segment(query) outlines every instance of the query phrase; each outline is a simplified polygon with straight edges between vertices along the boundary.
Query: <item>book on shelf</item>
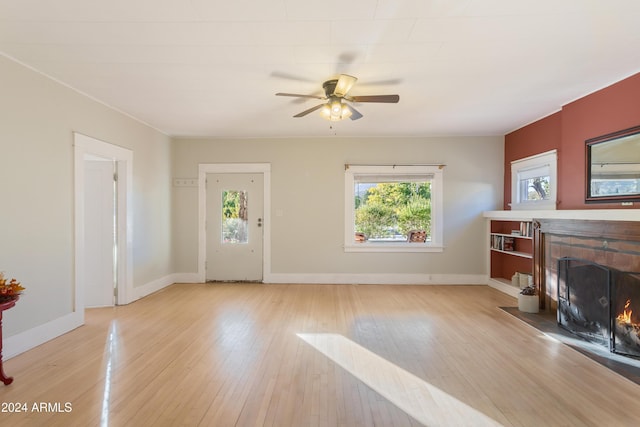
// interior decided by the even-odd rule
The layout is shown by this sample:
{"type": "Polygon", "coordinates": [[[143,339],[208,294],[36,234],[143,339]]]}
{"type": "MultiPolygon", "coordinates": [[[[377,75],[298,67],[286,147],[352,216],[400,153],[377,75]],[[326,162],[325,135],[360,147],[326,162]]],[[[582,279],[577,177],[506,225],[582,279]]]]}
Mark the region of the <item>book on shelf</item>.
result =
{"type": "Polygon", "coordinates": [[[533,231],[532,226],[532,222],[526,221],[522,221],[524,222],[520,222],[520,235],[527,237],[532,237],[533,233],[531,232],[533,231]]]}
{"type": "Polygon", "coordinates": [[[491,248],[502,251],[514,251],[515,238],[502,235],[491,235],[491,248]]]}
{"type": "Polygon", "coordinates": [[[496,235],[492,235],[491,238],[491,248],[494,249],[500,249],[501,245],[501,237],[503,236],[496,235]]]}
{"type": "Polygon", "coordinates": [[[503,240],[503,246],[502,250],[507,251],[514,251],[514,238],[512,237],[504,237],[503,240]]]}

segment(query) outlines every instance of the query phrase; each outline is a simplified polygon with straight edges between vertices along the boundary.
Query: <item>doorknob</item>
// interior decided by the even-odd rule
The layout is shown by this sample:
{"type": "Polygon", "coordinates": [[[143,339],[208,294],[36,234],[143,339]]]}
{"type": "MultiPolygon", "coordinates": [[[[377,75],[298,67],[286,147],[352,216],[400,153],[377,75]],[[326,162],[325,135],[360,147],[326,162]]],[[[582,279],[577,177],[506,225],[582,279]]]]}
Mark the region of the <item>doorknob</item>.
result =
{"type": "Polygon", "coordinates": [[[262,226],[262,218],[258,218],[257,222],[257,226],[260,227],[262,226]]]}

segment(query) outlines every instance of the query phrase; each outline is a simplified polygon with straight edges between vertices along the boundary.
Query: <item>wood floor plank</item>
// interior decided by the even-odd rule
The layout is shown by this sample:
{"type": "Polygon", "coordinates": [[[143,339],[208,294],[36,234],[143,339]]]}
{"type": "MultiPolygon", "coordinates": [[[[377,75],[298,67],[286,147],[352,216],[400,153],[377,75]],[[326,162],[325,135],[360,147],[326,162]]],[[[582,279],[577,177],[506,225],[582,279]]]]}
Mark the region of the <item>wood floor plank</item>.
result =
{"type": "MultiPolygon", "coordinates": [[[[639,386],[504,312],[499,306],[514,306],[516,300],[486,286],[177,284],[127,306],[86,310],[86,325],[5,362],[5,371],[16,379],[12,385],[0,388],[0,402],[26,402],[30,410],[22,413],[0,412],[0,425],[23,426],[210,426],[417,426],[421,424],[368,382],[337,363],[300,337],[332,334],[389,362],[402,376],[389,371],[371,372],[375,378],[402,390],[401,378],[412,377],[414,386],[438,391],[418,397],[417,389],[405,388],[414,405],[428,412],[438,425],[476,425],[473,415],[486,417],[498,426],[640,426],[639,386]],[[35,411],[31,405],[42,403],[70,403],[72,411],[35,411]]],[[[365,359],[358,359],[355,366],[362,368],[365,359]]]]}

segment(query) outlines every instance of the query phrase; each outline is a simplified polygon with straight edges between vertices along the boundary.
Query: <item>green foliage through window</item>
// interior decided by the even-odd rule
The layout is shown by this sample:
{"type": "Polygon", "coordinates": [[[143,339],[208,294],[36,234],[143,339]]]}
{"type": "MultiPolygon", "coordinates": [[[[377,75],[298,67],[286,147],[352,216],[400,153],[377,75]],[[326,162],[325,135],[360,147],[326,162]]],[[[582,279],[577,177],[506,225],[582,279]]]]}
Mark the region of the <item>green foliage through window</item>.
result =
{"type": "Polygon", "coordinates": [[[222,237],[223,243],[247,243],[248,239],[247,205],[247,194],[245,191],[227,190],[222,192],[222,237]]]}
{"type": "Polygon", "coordinates": [[[431,212],[431,182],[355,182],[355,231],[364,234],[368,240],[397,241],[406,241],[409,231],[416,230],[423,230],[430,234],[431,212]]]}

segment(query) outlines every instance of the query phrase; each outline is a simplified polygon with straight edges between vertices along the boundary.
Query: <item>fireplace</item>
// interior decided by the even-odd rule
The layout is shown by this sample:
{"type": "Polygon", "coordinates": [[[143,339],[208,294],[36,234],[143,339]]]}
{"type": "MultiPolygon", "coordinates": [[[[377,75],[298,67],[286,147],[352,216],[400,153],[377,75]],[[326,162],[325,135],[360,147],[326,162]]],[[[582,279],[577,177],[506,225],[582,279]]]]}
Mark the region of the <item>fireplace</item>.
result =
{"type": "Polygon", "coordinates": [[[557,319],[560,326],[587,340],[607,347],[614,353],[640,358],[640,273],[623,272],[591,261],[568,257],[558,259],[557,310],[557,319]]]}
{"type": "Polygon", "coordinates": [[[624,354],[640,357],[640,274],[636,273],[626,273],[615,271],[612,276],[613,277],[614,289],[612,329],[613,344],[614,352],[624,354]]]}

